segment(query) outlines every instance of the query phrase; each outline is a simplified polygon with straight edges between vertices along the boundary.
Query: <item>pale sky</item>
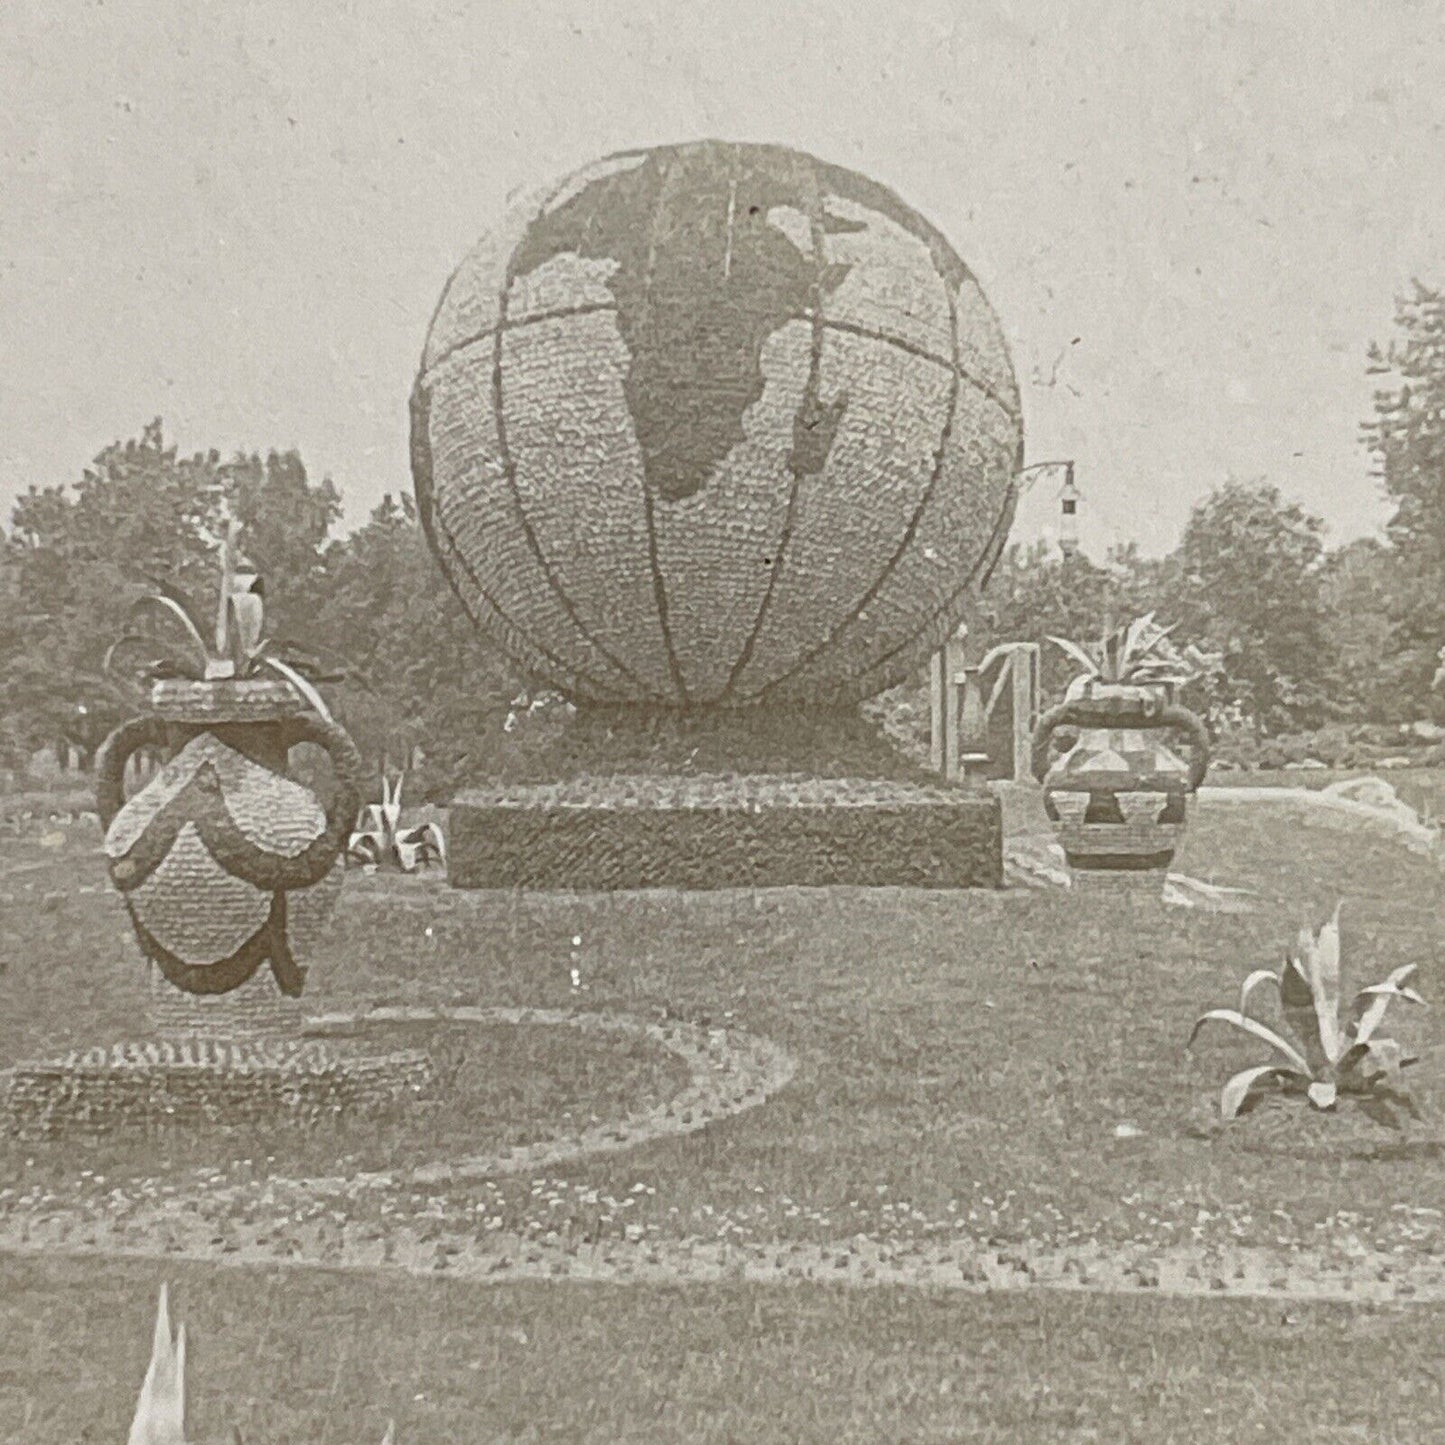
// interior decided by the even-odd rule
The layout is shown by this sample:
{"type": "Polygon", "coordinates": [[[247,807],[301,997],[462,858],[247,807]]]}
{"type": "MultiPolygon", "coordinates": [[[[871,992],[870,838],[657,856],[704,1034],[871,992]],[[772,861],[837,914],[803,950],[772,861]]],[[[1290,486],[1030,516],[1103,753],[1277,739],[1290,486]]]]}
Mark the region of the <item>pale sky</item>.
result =
{"type": "Polygon", "coordinates": [[[446,276],[511,195],[615,148],[711,136],[789,144],[881,179],[937,223],[979,275],[1012,340],[1023,390],[1029,459],[1076,457],[1089,534],[1170,547],[1191,505],[1225,476],[1266,476],[1328,520],[1335,542],[1374,528],[1385,512],[1357,435],[1371,398],[1364,348],[1389,334],[1395,296],[1414,276],[1445,283],[1445,20],[1438,0],[1211,0],[710,0],[521,0],[470,4],[358,0],[2,0],[0,13],[0,512],[28,485],[74,480],[93,453],[159,414],[183,450],[298,447],[313,475],[332,474],[357,521],[384,492],[408,489],[406,402],[431,310],[446,276]]]}

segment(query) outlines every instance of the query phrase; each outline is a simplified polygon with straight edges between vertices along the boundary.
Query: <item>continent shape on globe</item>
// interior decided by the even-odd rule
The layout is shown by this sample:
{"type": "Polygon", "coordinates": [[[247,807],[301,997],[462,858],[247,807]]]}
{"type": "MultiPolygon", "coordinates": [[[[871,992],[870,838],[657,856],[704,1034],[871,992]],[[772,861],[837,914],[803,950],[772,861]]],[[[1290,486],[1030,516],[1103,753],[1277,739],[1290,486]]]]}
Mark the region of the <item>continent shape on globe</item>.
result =
{"type": "Polygon", "coordinates": [[[452,276],[433,320],[413,400],[413,464],[421,513],[439,560],[480,629],[530,672],[579,701],[693,706],[854,702],[897,681],[951,630],[1007,538],[1023,441],[1018,391],[1003,333],[974,277],[940,233],[880,184],[783,147],[702,142],[611,156],[511,209],[452,276]]]}

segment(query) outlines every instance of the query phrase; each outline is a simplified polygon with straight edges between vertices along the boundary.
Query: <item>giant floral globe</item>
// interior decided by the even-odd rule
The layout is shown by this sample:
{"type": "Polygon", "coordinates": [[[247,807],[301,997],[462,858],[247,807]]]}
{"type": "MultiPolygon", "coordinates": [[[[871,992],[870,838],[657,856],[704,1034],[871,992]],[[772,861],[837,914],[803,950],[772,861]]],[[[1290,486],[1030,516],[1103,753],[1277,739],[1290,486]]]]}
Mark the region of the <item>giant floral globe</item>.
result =
{"type": "Polygon", "coordinates": [[[437,558],[480,631],[530,674],[580,703],[696,708],[850,704],[900,681],[954,629],[1007,538],[1023,441],[1018,389],[1003,331],[971,271],[932,224],[875,181],[787,148],[709,141],[621,153],[587,166],[510,209],[451,276],[432,322],[412,403],[412,457],[420,513],[437,558]]]}

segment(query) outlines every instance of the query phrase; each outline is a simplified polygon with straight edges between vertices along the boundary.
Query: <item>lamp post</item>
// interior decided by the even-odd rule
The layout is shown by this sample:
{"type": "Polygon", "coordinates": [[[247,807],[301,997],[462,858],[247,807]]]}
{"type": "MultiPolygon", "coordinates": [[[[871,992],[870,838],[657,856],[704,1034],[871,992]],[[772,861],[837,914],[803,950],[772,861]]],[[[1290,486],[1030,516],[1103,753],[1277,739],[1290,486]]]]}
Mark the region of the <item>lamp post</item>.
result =
{"type": "Polygon", "coordinates": [[[1046,472],[1058,473],[1062,469],[1064,479],[1059,494],[1060,507],[1059,546],[1066,561],[1076,555],[1079,549],[1077,518],[1080,493],[1075,482],[1075,463],[1073,459],[1062,459],[1034,463],[1022,469],[1017,475],[1018,494],[1021,499],[1040,474],[1046,472]]]}
{"type": "Polygon", "coordinates": [[[1075,484],[1073,462],[1067,463],[1065,481],[1060,493],[1061,513],[1059,541],[1061,550],[1067,559],[1077,554],[1079,546],[1077,512],[1079,493],[1075,484]]]}

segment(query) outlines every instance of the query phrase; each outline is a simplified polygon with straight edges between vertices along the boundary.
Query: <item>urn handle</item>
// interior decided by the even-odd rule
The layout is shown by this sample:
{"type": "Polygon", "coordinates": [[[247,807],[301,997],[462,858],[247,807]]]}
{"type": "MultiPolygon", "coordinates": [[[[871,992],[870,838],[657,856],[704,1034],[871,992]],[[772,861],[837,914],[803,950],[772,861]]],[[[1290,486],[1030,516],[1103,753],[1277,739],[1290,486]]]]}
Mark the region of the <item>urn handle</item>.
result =
{"type": "Polygon", "coordinates": [[[1177,704],[1169,704],[1160,712],[1157,726],[1178,728],[1188,735],[1191,752],[1187,785],[1190,792],[1196,792],[1203,782],[1206,774],[1211,753],[1211,741],[1206,727],[1202,719],[1192,711],[1177,704]]]}
{"type": "Polygon", "coordinates": [[[344,848],[361,806],[363,763],[358,749],[348,733],[338,723],[309,712],[286,720],[284,737],[287,750],[304,743],[312,743],[325,750],[331,761],[334,777],[331,802],[326,811],[325,839],[328,846],[338,855],[344,848]]]}
{"type": "Polygon", "coordinates": [[[1167,704],[1137,718],[1099,716],[1086,702],[1076,699],[1063,702],[1048,710],[1041,716],[1033,736],[1032,771],[1037,781],[1043,782],[1049,767],[1048,745],[1055,731],[1063,725],[1100,725],[1178,729],[1187,734],[1191,753],[1187,781],[1188,792],[1196,792],[1204,781],[1211,753],[1211,742],[1203,720],[1195,713],[1177,704],[1167,704]]]}
{"type": "Polygon", "coordinates": [[[1047,710],[1041,715],[1033,733],[1031,769],[1036,781],[1043,782],[1049,767],[1049,744],[1056,730],[1070,720],[1074,710],[1072,701],[1064,701],[1047,710]]]}
{"type": "Polygon", "coordinates": [[[124,781],[126,767],[131,757],[140,749],[147,746],[165,747],[169,740],[168,725],[159,716],[145,716],[130,720],[117,728],[108,736],[96,753],[94,767],[97,809],[102,831],[106,831],[125,803],[124,781]]]}

